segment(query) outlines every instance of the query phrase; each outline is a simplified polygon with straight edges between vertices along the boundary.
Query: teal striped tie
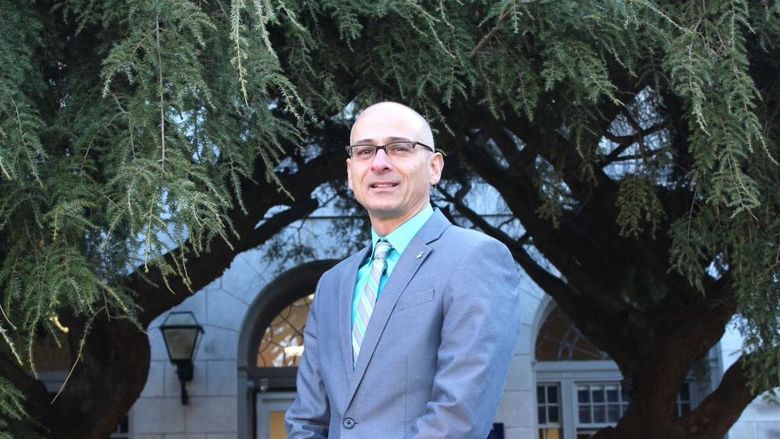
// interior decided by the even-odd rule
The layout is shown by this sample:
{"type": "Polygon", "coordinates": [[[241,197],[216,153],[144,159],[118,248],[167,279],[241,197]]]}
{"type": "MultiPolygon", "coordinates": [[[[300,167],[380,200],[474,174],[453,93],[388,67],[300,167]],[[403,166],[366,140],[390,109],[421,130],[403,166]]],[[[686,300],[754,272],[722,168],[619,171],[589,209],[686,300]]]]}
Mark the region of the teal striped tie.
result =
{"type": "Polygon", "coordinates": [[[366,330],[369,321],[375,305],[379,289],[380,281],[386,270],[387,263],[386,260],[388,254],[392,247],[387,241],[378,241],[375,248],[370,270],[368,281],[363,291],[358,300],[357,310],[352,329],[353,364],[357,362],[360,349],[366,330]]]}

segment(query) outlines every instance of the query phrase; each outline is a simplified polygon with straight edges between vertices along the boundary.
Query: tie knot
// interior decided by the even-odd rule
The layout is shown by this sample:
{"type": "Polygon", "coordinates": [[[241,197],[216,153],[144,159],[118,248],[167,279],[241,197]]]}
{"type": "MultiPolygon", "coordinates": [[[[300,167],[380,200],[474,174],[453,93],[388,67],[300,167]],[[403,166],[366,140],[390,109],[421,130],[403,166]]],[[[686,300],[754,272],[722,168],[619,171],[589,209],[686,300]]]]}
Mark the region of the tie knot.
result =
{"type": "Polygon", "coordinates": [[[390,243],[386,241],[381,240],[377,242],[374,251],[374,259],[382,260],[386,259],[388,254],[392,247],[390,243]]]}

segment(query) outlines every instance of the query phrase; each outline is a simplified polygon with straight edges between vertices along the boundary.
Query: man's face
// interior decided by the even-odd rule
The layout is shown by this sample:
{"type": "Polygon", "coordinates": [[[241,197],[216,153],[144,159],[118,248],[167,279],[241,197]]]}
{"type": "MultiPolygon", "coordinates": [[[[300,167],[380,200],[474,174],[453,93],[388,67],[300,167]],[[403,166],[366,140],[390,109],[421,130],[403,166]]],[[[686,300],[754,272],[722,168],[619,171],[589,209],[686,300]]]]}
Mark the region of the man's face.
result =
{"type": "MultiPolygon", "coordinates": [[[[441,154],[431,152],[420,146],[416,146],[411,156],[402,158],[390,157],[382,150],[378,150],[373,158],[363,161],[347,159],[348,182],[357,200],[367,211],[375,229],[383,235],[393,230],[422,209],[429,201],[430,186],[439,182],[444,162],[441,154]]],[[[352,128],[351,144],[362,144],[383,145],[389,142],[402,140],[425,142],[425,123],[414,113],[400,105],[385,107],[379,104],[366,110],[352,128]]]]}

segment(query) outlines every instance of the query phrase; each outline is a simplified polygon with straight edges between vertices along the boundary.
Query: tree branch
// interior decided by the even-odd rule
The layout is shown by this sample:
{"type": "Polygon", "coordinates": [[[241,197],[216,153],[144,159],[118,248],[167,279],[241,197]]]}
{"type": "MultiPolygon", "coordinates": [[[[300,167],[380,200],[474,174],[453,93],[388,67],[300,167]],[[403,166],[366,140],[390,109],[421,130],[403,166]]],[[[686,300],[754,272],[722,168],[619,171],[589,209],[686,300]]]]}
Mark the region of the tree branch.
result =
{"type": "Polygon", "coordinates": [[[745,369],[745,359],[742,355],[724,374],[718,387],[702,401],[698,407],[680,420],[679,424],[684,431],[683,437],[690,439],[704,439],[724,437],[730,428],[739,417],[744,409],[757,395],[751,391],[745,369]]]}
{"type": "MultiPolygon", "coordinates": [[[[213,242],[208,253],[197,254],[185,249],[186,270],[189,275],[189,284],[184,278],[175,277],[167,279],[167,289],[163,273],[153,267],[148,274],[138,270],[129,277],[127,286],[138,294],[137,301],[141,310],[139,319],[144,326],[163,312],[188,298],[191,291],[197,291],[219,276],[229,265],[236,254],[259,245],[264,237],[270,237],[290,223],[301,218],[315,209],[316,201],[309,196],[319,184],[341,178],[345,175],[343,157],[331,149],[299,167],[296,173],[285,173],[278,175],[283,184],[297,201],[292,203],[290,209],[281,212],[256,229],[257,224],[270,207],[291,203],[287,195],[277,190],[274,183],[257,178],[261,183],[245,182],[242,195],[250,215],[245,214],[238,205],[228,213],[240,237],[229,244],[221,240],[213,242]]],[[[180,249],[176,248],[164,256],[167,262],[172,264],[180,249]]]]}
{"type": "Polygon", "coordinates": [[[508,9],[501,14],[497,20],[495,25],[487,34],[486,33],[469,53],[469,58],[473,58],[487,43],[503,26],[504,22],[508,19],[511,14],[511,10],[508,9]]]}
{"type": "Polygon", "coordinates": [[[0,350],[0,375],[6,378],[20,391],[25,395],[25,410],[34,418],[39,418],[48,408],[49,394],[44,384],[38,380],[16,363],[15,359],[8,356],[6,352],[0,350]]]}
{"type": "MultiPolygon", "coordinates": [[[[619,352],[619,339],[606,336],[606,334],[616,334],[619,319],[607,320],[615,325],[605,324],[605,320],[598,317],[605,315],[605,310],[597,305],[600,300],[582,300],[582,293],[574,289],[572,285],[553,275],[539,264],[527,251],[523,245],[529,242],[529,235],[525,234],[518,239],[514,239],[503,231],[491,225],[481,216],[468,207],[459,199],[450,195],[443,190],[439,190],[443,197],[454,204],[457,210],[481,230],[505,244],[509,249],[514,258],[537,285],[553,298],[558,305],[583,329],[590,338],[601,341],[600,347],[619,352]],[[589,323],[594,319],[600,321],[601,327],[589,323]],[[603,326],[608,326],[606,330],[602,331],[603,326]]],[[[603,296],[613,301],[612,306],[622,305],[622,303],[617,304],[608,296],[603,296]]]]}
{"type": "MultiPolygon", "coordinates": [[[[611,133],[607,129],[604,133],[604,137],[613,142],[619,145],[598,163],[603,167],[615,161],[619,158],[625,159],[619,156],[633,144],[637,143],[644,151],[644,138],[649,135],[659,131],[664,128],[664,124],[655,124],[647,129],[641,129],[636,121],[635,121],[627,115],[626,116],[631,121],[629,122],[636,131],[633,135],[617,136],[611,133]]],[[[639,158],[645,158],[657,154],[661,150],[653,150],[648,153],[641,153],[639,158]]]]}
{"type": "Polygon", "coordinates": [[[296,221],[306,217],[319,207],[319,203],[314,198],[309,198],[297,201],[289,208],[276,214],[266,220],[252,232],[251,236],[246,240],[245,249],[250,249],[258,246],[264,243],[283,228],[296,221]]]}

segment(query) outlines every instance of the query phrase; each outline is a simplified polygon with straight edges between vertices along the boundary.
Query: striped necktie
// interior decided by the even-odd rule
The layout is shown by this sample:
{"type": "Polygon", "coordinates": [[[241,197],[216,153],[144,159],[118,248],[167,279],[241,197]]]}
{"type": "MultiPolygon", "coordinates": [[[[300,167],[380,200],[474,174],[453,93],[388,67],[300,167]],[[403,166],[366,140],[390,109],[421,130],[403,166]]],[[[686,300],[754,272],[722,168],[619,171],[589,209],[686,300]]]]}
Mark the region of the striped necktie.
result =
{"type": "Polygon", "coordinates": [[[387,241],[379,240],[376,245],[373,258],[371,264],[368,280],[364,289],[358,300],[357,310],[352,329],[353,364],[357,362],[360,349],[366,330],[369,321],[375,305],[379,289],[380,281],[386,270],[387,264],[386,259],[388,254],[392,247],[387,241]]]}

